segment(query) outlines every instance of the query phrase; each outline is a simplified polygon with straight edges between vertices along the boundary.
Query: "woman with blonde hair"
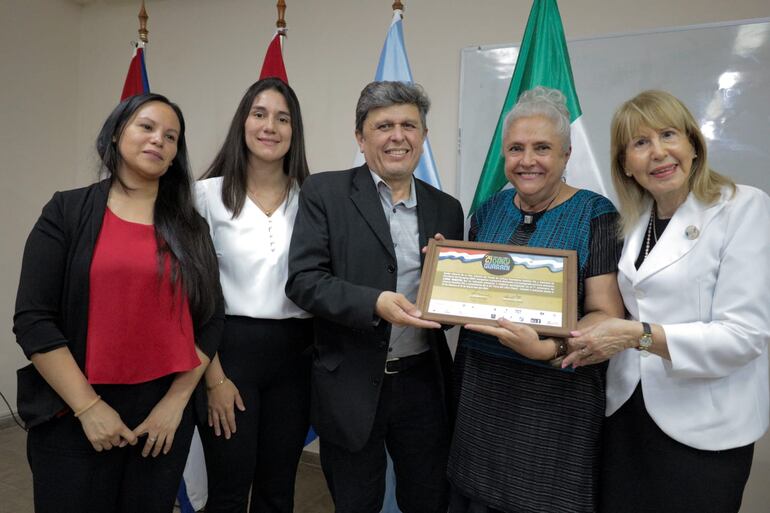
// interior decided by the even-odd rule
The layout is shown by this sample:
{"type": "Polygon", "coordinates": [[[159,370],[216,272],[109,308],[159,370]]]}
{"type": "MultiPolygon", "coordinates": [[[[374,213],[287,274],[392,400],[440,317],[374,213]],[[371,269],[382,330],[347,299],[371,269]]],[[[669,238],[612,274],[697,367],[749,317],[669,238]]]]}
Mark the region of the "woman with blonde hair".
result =
{"type": "Polygon", "coordinates": [[[770,302],[766,301],[770,283],[770,199],[762,190],[736,184],[708,167],[706,142],[693,116],[681,101],[665,91],[646,91],[621,105],[613,117],[611,131],[612,177],[619,200],[625,242],[618,269],[618,281],[628,314],[627,319],[611,319],[576,333],[570,343],[573,350],[563,365],[585,366],[610,359],[607,380],[607,420],[603,437],[603,465],[600,506],[605,512],[738,512],[752,462],[753,444],[768,428],[768,341],[770,337],[770,302]]]}

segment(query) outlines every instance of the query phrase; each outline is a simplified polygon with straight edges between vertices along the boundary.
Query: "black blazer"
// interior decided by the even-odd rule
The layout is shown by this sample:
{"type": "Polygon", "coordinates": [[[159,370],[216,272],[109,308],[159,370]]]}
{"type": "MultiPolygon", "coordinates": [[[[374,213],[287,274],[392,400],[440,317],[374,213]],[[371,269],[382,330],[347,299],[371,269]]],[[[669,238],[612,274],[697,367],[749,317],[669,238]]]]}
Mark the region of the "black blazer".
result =
{"type": "MultiPolygon", "coordinates": [[[[299,199],[299,208],[291,242],[286,295],[299,306],[315,315],[315,346],[312,379],[313,388],[311,414],[314,427],[323,439],[354,451],[361,449],[369,438],[379,398],[391,327],[385,320],[374,325],[376,300],[383,290],[396,291],[397,262],[389,227],[369,168],[365,165],[351,170],[313,174],[305,180],[299,199]]],[[[462,239],[464,226],[462,208],[456,199],[416,178],[416,189],[420,247],[437,232],[450,239],[462,239]]],[[[451,356],[442,330],[428,330],[428,340],[449,415],[448,393],[450,382],[451,356]]]]}
{"type": "MultiPolygon", "coordinates": [[[[90,265],[106,207],[110,183],[106,180],[87,187],[63,192],[57,192],[46,205],[28,237],[24,252],[15,311],[13,332],[28,359],[35,353],[46,352],[67,345],[81,369],[85,369],[85,361],[88,318],[90,265]]],[[[67,406],[39,374],[33,365],[29,365],[17,371],[18,383],[17,409],[28,427],[33,427],[52,418],[67,406]]],[[[224,310],[221,288],[211,292],[219,297],[216,313],[205,324],[195,327],[196,344],[208,357],[213,357],[219,344],[224,321],[224,310]]]]}

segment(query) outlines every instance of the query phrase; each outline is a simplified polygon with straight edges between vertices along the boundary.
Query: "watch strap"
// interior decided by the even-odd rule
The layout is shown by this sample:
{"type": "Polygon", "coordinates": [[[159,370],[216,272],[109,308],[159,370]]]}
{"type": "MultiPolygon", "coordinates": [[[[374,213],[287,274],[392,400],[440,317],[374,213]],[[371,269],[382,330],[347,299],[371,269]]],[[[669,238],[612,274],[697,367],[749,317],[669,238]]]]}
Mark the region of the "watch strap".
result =
{"type": "Polygon", "coordinates": [[[648,351],[653,343],[652,332],[650,324],[646,322],[641,322],[643,329],[643,333],[639,340],[639,345],[638,343],[637,349],[641,351],[648,351]]]}

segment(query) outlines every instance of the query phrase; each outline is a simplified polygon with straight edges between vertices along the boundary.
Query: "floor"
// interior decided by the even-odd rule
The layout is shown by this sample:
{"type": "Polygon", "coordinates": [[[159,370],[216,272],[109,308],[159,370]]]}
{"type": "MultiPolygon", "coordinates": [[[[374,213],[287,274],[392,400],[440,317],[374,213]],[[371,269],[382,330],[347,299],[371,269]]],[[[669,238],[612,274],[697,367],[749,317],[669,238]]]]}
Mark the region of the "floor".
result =
{"type": "MultiPolygon", "coordinates": [[[[4,424],[0,429],[0,513],[33,513],[31,474],[26,459],[26,433],[14,424],[4,424]]],[[[298,468],[295,499],[295,513],[331,513],[334,509],[318,462],[317,455],[305,452],[298,468]]]]}
{"type": "MultiPolygon", "coordinates": [[[[4,419],[0,424],[0,513],[33,513],[31,476],[26,459],[26,440],[24,431],[4,419]]],[[[295,503],[295,513],[331,513],[334,508],[319,465],[317,453],[305,452],[297,472],[295,503]]],[[[752,473],[745,492],[741,513],[765,513],[770,502],[770,489],[768,477],[770,473],[770,432],[756,444],[752,473]]]]}

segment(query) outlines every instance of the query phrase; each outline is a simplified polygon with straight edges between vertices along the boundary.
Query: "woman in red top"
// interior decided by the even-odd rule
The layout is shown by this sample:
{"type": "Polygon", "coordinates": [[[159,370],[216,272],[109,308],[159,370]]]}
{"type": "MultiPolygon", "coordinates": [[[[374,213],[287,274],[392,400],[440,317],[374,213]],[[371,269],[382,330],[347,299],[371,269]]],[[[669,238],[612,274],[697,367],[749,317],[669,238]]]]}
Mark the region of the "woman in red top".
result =
{"type": "Polygon", "coordinates": [[[88,187],[54,194],[32,231],[25,247],[13,331],[32,364],[19,371],[18,411],[29,427],[28,456],[33,475],[36,512],[168,512],[172,509],[195,424],[189,399],[218,345],[224,317],[216,258],[205,221],[194,212],[182,114],[178,107],[160,94],[135,96],[122,102],[106,120],[97,140],[97,150],[108,179],[88,187]]]}

